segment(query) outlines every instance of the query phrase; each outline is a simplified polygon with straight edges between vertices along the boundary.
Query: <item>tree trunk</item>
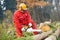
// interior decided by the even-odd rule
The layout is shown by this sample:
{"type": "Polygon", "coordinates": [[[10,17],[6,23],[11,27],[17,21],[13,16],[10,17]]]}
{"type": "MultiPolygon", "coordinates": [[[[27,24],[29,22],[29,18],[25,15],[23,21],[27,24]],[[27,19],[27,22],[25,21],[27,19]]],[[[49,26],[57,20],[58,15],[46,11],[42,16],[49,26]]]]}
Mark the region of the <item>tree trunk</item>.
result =
{"type": "Polygon", "coordinates": [[[53,33],[53,31],[51,29],[50,31],[42,33],[43,34],[40,34],[33,36],[33,39],[36,40],[41,40],[47,37],[49,37],[47,36],[53,33]]]}
{"type": "Polygon", "coordinates": [[[59,37],[60,33],[59,32],[60,30],[59,28],[55,32],[54,34],[52,30],[48,31],[48,32],[45,32],[41,34],[35,35],[35,36],[33,36],[33,40],[52,40],[53,39],[53,40],[56,40],[57,37],[59,37]],[[51,34],[53,34],[51,35],[51,34]],[[50,36],[49,35],[50,35],[50,36]],[[49,36],[49,37],[48,37],[49,36]]]}
{"type": "Polygon", "coordinates": [[[59,34],[60,30],[59,28],[54,32],[56,33],[54,33],[50,36],[45,39],[46,40],[57,40],[58,36],[59,38],[60,32],[59,34]]]}

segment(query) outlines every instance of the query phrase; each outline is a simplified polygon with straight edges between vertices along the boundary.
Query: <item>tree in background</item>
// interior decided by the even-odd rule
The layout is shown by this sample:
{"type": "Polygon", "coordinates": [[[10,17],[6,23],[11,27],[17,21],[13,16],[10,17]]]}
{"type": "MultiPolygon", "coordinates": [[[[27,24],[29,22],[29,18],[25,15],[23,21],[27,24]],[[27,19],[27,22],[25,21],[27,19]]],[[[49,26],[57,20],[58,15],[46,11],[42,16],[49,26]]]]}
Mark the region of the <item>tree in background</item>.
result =
{"type": "MultiPolygon", "coordinates": [[[[19,7],[18,7],[20,3],[22,3],[23,2],[26,3],[27,6],[28,6],[28,9],[34,21],[37,23],[43,22],[46,21],[46,19],[52,19],[54,21],[56,19],[59,20],[58,15],[59,15],[59,6],[58,5],[56,5],[58,12],[54,11],[54,7],[52,3],[53,3],[53,0],[4,0],[6,5],[5,5],[7,9],[9,9],[13,11],[17,8],[18,9],[19,7]],[[53,12],[52,12],[53,9],[53,12]],[[31,2],[33,2],[31,3],[31,2]],[[57,15],[56,14],[57,14],[57,15]],[[49,15],[49,16],[48,16],[49,15]],[[56,16],[55,16],[56,15],[56,16]]],[[[60,2],[56,3],[57,4],[60,2]]],[[[56,0],[55,1],[57,2],[56,0]]]]}
{"type": "Polygon", "coordinates": [[[6,6],[6,10],[8,10],[8,9],[12,11],[13,13],[16,8],[16,1],[14,0],[4,0],[5,4],[4,5],[6,6]]]}
{"type": "Polygon", "coordinates": [[[0,23],[2,23],[3,19],[3,11],[1,5],[1,1],[0,4],[0,23]]]}

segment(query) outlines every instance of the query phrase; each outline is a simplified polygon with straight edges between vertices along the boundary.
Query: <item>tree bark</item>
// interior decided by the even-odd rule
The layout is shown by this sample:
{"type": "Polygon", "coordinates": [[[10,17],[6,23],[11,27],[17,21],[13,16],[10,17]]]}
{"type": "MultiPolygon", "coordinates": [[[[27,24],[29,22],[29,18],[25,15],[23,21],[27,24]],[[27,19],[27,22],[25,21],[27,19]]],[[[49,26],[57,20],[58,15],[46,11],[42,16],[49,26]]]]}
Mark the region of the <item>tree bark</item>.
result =
{"type": "Polygon", "coordinates": [[[59,30],[60,32],[60,28],[58,28],[55,32],[54,34],[52,30],[51,30],[47,32],[44,32],[44,33],[33,36],[32,35],[33,39],[34,40],[56,40],[57,36],[58,38],[60,34],[59,30]],[[52,34],[52,35],[51,36],[51,34],[52,34]],[[49,37],[49,35],[50,35],[50,36],[49,37]]]}
{"type": "Polygon", "coordinates": [[[51,29],[50,31],[42,33],[43,34],[40,34],[33,36],[33,40],[40,40],[45,38],[49,35],[53,33],[53,31],[51,29]]]}
{"type": "Polygon", "coordinates": [[[60,33],[58,32],[60,32],[60,28],[59,28],[55,31],[56,32],[52,34],[52,35],[45,39],[46,40],[57,40],[58,36],[59,38],[60,33]]]}

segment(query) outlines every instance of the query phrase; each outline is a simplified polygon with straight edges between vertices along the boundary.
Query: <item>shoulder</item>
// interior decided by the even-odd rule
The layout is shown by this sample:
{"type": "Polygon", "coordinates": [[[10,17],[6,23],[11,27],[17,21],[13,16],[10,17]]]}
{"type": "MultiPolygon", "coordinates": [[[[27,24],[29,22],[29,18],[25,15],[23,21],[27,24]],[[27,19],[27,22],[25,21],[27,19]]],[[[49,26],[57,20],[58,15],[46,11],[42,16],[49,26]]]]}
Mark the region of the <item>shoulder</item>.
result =
{"type": "Polygon", "coordinates": [[[21,13],[20,12],[20,10],[16,10],[14,13],[14,15],[17,14],[21,13]]]}
{"type": "Polygon", "coordinates": [[[14,13],[14,17],[15,16],[19,15],[20,11],[18,10],[17,9],[14,13]]]}

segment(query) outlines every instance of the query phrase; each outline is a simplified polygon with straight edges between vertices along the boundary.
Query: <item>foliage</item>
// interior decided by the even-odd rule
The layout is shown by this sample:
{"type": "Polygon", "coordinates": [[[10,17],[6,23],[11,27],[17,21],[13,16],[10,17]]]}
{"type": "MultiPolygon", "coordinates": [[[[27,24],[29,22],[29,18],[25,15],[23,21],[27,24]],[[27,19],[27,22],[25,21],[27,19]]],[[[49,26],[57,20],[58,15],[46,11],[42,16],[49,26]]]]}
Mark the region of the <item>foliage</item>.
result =
{"type": "Polygon", "coordinates": [[[56,21],[54,22],[49,25],[53,31],[53,32],[57,30],[57,28],[60,28],[60,22],[56,21]]]}
{"type": "Polygon", "coordinates": [[[18,38],[16,38],[15,31],[14,27],[9,27],[8,29],[2,28],[0,27],[1,32],[0,35],[1,33],[0,40],[32,40],[34,39],[30,36],[34,35],[31,33],[24,32],[24,37],[18,38]]]}
{"type": "Polygon", "coordinates": [[[57,40],[60,40],[60,37],[58,37],[57,40]]]}
{"type": "MultiPolygon", "coordinates": [[[[14,28],[12,20],[12,16],[13,16],[11,11],[9,10],[7,10],[6,13],[6,15],[5,19],[4,19],[2,24],[0,24],[0,40],[33,40],[33,36],[32,38],[33,34],[34,33],[30,33],[24,32],[23,35],[24,33],[24,37],[18,38],[16,38],[15,32],[15,28],[14,28]],[[8,20],[8,21],[7,22],[7,20],[8,20]]],[[[53,30],[54,28],[54,32],[58,26],[59,27],[60,27],[60,23],[56,22],[52,22],[54,23],[50,24],[50,26],[53,30]]],[[[58,39],[59,39],[59,38],[58,37],[58,39]]]]}
{"type": "Polygon", "coordinates": [[[29,36],[28,37],[24,37],[15,39],[16,40],[33,40],[33,38],[29,36]]]}
{"type": "Polygon", "coordinates": [[[2,25],[0,25],[0,32],[1,36],[0,34],[0,40],[13,40],[15,38],[14,31],[11,29],[12,32],[13,31],[12,33],[11,31],[10,34],[8,34],[8,31],[10,31],[7,27],[7,29],[2,27],[2,25]]]}

